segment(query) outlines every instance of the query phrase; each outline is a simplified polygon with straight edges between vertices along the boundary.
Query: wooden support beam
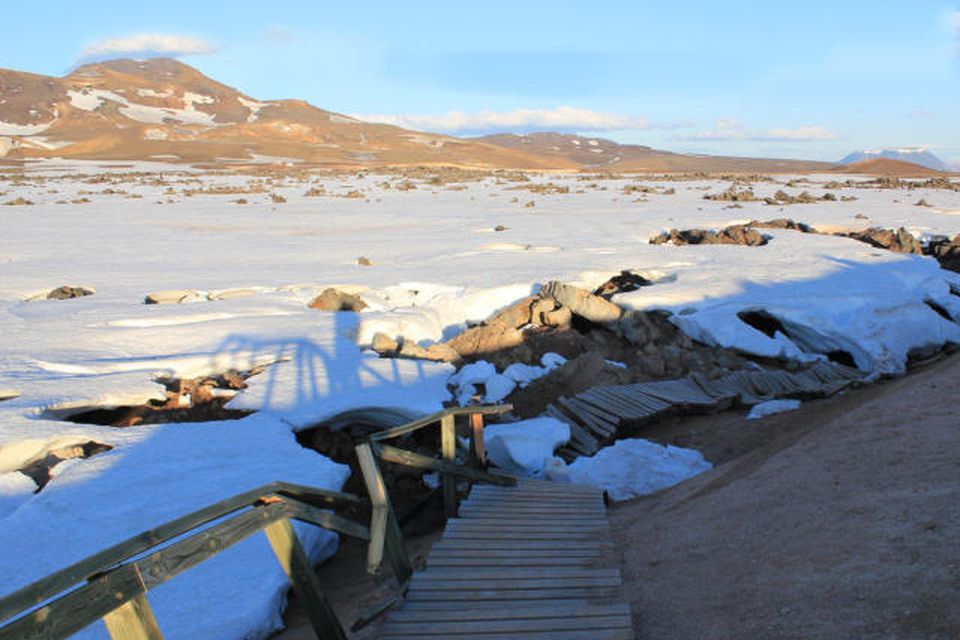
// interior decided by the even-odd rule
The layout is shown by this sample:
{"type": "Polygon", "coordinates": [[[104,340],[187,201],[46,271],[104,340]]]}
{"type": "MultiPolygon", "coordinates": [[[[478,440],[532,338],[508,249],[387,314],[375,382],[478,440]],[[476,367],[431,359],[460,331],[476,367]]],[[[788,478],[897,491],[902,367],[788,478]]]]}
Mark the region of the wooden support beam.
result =
{"type": "Polygon", "coordinates": [[[139,594],[103,617],[103,621],[111,638],[115,640],[162,640],[163,637],[151,607],[145,594],[139,594]]]}
{"type": "Polygon", "coordinates": [[[346,640],[347,636],[339,622],[333,609],[324,594],[319,580],[289,520],[283,519],[267,525],[264,530],[267,537],[280,564],[287,575],[310,620],[317,637],[324,639],[346,640]]]}
{"type": "Polygon", "coordinates": [[[484,468],[486,464],[486,457],[484,437],[484,419],[483,414],[479,413],[470,414],[471,440],[471,452],[480,468],[484,468]]]}
{"type": "Polygon", "coordinates": [[[378,444],[374,447],[378,456],[385,461],[439,472],[443,474],[454,476],[460,476],[476,482],[481,482],[504,486],[515,486],[516,480],[507,476],[498,475],[449,462],[384,444],[378,444]]]}
{"type": "Polygon", "coordinates": [[[367,562],[367,571],[372,574],[378,570],[382,562],[389,506],[389,500],[384,481],[378,466],[370,442],[355,446],[358,461],[371,502],[372,512],[370,531],[370,543],[368,547],[367,562]]]}
{"type": "MultiPolygon", "coordinates": [[[[441,452],[443,460],[451,464],[455,464],[456,448],[455,415],[444,415],[441,421],[441,452]]],[[[442,475],[444,506],[445,514],[448,519],[456,517],[458,509],[456,490],[456,476],[444,471],[442,475]]]]}

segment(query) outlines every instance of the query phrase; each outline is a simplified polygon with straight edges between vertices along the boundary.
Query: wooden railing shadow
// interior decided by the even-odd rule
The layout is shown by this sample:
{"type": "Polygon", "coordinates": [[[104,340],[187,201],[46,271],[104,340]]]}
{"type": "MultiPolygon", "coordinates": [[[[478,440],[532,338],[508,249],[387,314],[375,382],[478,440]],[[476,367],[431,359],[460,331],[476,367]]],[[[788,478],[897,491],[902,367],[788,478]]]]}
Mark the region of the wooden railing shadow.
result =
{"type": "Polygon", "coordinates": [[[301,598],[317,637],[346,639],[346,635],[328,601],[290,520],[299,520],[363,540],[370,540],[368,528],[330,511],[335,508],[363,505],[367,500],[353,495],[276,481],[196,511],[128,539],[16,591],[0,600],[0,640],[31,638],[65,638],[102,618],[112,639],[158,639],[163,637],[146,596],[151,589],[263,529],[296,594],[301,598]]]}

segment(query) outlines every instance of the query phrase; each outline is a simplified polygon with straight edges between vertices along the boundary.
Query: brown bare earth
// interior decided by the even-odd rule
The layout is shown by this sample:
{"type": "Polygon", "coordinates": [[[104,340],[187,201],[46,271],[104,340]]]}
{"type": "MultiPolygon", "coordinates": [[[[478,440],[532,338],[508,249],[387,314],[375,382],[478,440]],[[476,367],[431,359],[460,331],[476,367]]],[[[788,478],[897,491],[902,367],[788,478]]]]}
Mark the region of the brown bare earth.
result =
{"type": "Polygon", "coordinates": [[[830,172],[837,173],[903,177],[923,177],[944,175],[942,172],[910,162],[886,158],[876,158],[834,167],[830,172]]]}
{"type": "MultiPolygon", "coordinates": [[[[614,506],[610,513],[638,639],[816,638],[907,639],[960,638],[960,481],[960,427],[955,406],[960,380],[960,358],[954,356],[913,375],[826,400],[807,403],[798,411],[747,424],[740,412],[697,418],[686,424],[688,447],[708,443],[706,457],[723,460],[736,456],[735,447],[750,448],[737,438],[732,419],[737,418],[760,446],[696,478],[658,494],[614,506]],[[713,426],[726,431],[726,437],[710,437],[713,426]]],[[[680,436],[675,425],[658,439],[680,436]]]]}

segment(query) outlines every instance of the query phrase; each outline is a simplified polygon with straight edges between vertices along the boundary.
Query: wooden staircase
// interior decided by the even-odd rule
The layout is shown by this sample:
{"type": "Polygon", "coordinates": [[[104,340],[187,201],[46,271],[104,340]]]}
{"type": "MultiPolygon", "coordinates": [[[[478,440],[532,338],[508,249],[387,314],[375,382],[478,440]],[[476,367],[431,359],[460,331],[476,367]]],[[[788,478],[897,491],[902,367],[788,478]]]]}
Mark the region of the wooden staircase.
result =
{"type": "Polygon", "coordinates": [[[520,479],[515,486],[476,485],[459,509],[459,517],[449,520],[442,540],[433,547],[425,571],[413,575],[403,606],[389,613],[381,637],[392,640],[436,639],[533,640],[628,640],[633,637],[630,610],[623,600],[621,575],[611,556],[612,548],[602,493],[594,487],[520,479]]]}

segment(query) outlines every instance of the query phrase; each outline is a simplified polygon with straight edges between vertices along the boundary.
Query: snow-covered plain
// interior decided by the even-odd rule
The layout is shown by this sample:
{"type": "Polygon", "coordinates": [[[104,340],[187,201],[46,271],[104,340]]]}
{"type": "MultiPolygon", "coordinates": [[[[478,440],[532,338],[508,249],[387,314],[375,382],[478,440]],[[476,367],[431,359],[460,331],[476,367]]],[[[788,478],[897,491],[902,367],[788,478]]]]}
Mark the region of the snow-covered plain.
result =
{"type": "MultiPolygon", "coordinates": [[[[750,202],[735,210],[701,197],[730,185],[719,181],[643,183],[676,190],[676,195],[625,195],[622,188],[637,181],[541,175],[533,180],[570,187],[567,194],[543,195],[515,189],[520,184],[489,178],[454,190],[420,181],[412,191],[395,188],[403,179],[380,175],[307,175],[301,178],[208,174],[174,165],[48,161],[30,164],[20,181],[0,171],[0,204],[22,196],[33,206],[0,206],[0,398],[0,449],[0,596],[143,529],[273,479],[339,489],[347,470],[296,444],[291,431],[355,408],[381,405],[428,413],[455,399],[447,385],[454,368],[440,364],[380,359],[364,348],[377,330],[425,342],[445,339],[555,279],[592,288],[627,268],[658,282],[614,300],[628,307],[670,309],[681,326],[699,339],[759,354],[812,358],[837,348],[849,351],[862,369],[881,374],[902,371],[909,350],[960,340],[960,326],[938,315],[927,300],[960,318],[960,298],[949,292],[960,280],[929,259],[887,252],[847,239],[771,230],[768,246],[650,246],[647,239],[666,228],[718,227],[754,219],[789,217],[823,228],[906,227],[916,233],[953,235],[960,232],[960,193],[936,190],[830,190],[859,200],[779,207],[750,202]],[[189,377],[271,363],[229,406],[258,412],[240,421],[110,428],[64,422],[59,418],[80,408],[135,404],[163,396],[157,375],[189,377]],[[57,448],[92,440],[114,448],[92,458],[61,463],[43,492],[34,495],[17,470],[57,448]],[[360,314],[316,312],[306,302],[329,285],[359,293],[370,306],[360,314]],[[791,333],[770,338],[739,320],[737,311],[761,308],[777,316],[791,333]],[[96,295],[67,301],[26,301],[63,284],[93,287],[96,295]],[[145,294],[172,289],[190,290],[189,304],[143,305],[145,294]],[[216,195],[185,191],[235,187],[240,193],[216,195]],[[304,196],[311,187],[324,187],[327,196],[304,196]],[[357,189],[366,197],[339,198],[357,189]],[[922,197],[934,207],[912,206],[922,197]]],[[[259,638],[278,625],[285,581],[261,535],[159,588],[151,597],[167,637],[259,638]],[[235,592],[208,588],[213,582],[236,584],[235,592]]],[[[760,197],[777,191],[823,193],[816,183],[788,189],[781,184],[757,183],[760,197]]],[[[308,543],[320,555],[331,539],[313,530],[308,543]]],[[[837,176],[813,176],[820,184],[837,176]]],[[[88,633],[104,635],[101,624],[88,633]]]]}

